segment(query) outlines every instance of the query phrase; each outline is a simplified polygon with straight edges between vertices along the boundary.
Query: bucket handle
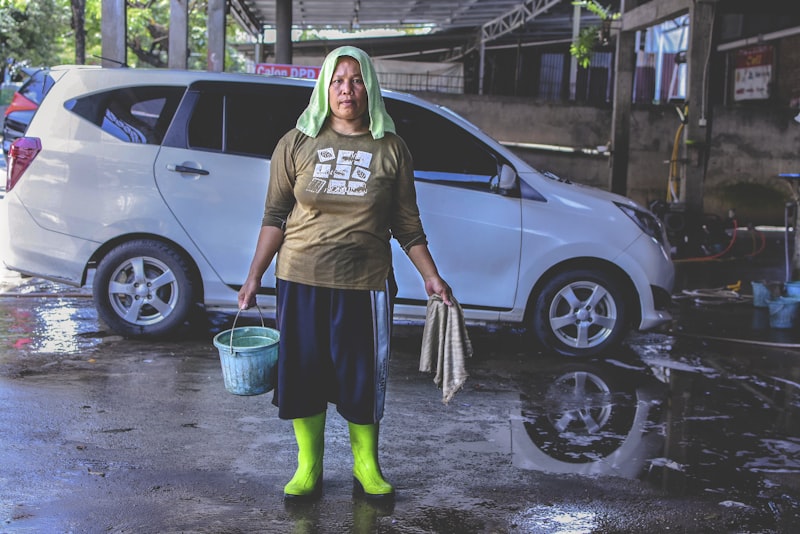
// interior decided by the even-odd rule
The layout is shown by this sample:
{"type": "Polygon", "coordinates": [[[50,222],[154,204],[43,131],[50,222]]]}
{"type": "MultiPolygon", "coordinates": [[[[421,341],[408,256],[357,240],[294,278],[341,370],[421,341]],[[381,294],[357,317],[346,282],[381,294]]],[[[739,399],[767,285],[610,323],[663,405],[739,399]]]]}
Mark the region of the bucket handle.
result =
{"type": "MultiPolygon", "coordinates": [[[[233,331],[235,328],[236,323],[243,308],[239,308],[234,319],[233,324],[231,328],[230,343],[230,347],[229,349],[231,354],[234,354],[233,347],[233,331]]],[[[261,321],[262,327],[265,327],[264,318],[259,306],[256,304],[255,306],[258,310],[261,321]]]]}

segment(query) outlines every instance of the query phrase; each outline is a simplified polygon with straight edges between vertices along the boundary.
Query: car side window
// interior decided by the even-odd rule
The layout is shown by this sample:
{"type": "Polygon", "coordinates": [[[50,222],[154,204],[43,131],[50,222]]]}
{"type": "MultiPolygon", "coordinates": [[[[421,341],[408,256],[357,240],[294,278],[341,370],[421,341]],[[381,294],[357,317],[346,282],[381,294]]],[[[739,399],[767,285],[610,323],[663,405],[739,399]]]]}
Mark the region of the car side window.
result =
{"type": "Polygon", "coordinates": [[[125,142],[148,144],[160,144],[173,117],[185,88],[169,86],[165,87],[152,86],[117,89],[68,100],[64,105],[67,109],[100,127],[103,131],[125,142]]]}
{"type": "Polygon", "coordinates": [[[398,133],[405,141],[413,157],[416,179],[436,182],[454,186],[489,191],[491,187],[491,179],[497,175],[499,162],[495,153],[462,128],[437,113],[419,106],[392,99],[386,99],[387,110],[394,120],[398,133]]]}
{"type": "Polygon", "coordinates": [[[54,83],[47,69],[42,69],[35,72],[23,85],[19,90],[19,93],[36,104],[40,104],[42,100],[54,83]]]}
{"type": "Polygon", "coordinates": [[[222,151],[222,121],[224,105],[224,95],[220,93],[200,93],[188,126],[188,147],[218,151],[222,151]]]}
{"type": "Polygon", "coordinates": [[[273,86],[265,84],[222,84],[208,82],[195,84],[191,90],[197,97],[189,119],[186,144],[188,148],[196,148],[254,157],[270,158],[279,139],[294,126],[298,117],[308,103],[311,88],[291,86],[273,86]]]}

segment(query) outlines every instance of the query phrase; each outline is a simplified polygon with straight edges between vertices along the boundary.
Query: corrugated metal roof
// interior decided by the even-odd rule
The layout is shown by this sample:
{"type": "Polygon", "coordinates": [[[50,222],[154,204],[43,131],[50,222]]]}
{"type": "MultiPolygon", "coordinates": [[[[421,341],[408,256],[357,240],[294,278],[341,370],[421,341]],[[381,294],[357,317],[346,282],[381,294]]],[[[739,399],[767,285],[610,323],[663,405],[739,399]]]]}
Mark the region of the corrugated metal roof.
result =
{"type": "MultiPolygon", "coordinates": [[[[444,30],[468,27],[478,27],[495,18],[500,17],[524,3],[519,0],[348,0],[342,1],[320,0],[296,0],[291,3],[293,7],[292,20],[294,26],[302,28],[331,28],[336,29],[403,28],[425,26],[438,30],[444,30]]],[[[266,28],[274,28],[276,19],[276,0],[240,0],[243,4],[247,5],[266,28]]]]}
{"type": "MultiPolygon", "coordinates": [[[[430,28],[432,33],[457,32],[470,29],[478,30],[485,25],[489,25],[490,39],[512,31],[535,32],[538,39],[562,38],[571,34],[574,9],[573,0],[310,0],[295,0],[292,4],[292,26],[296,29],[332,29],[346,31],[382,28],[402,29],[425,27],[430,28]]],[[[263,31],[276,28],[276,0],[230,0],[231,12],[244,28],[256,37],[263,31]]],[[[608,4],[618,9],[620,0],[608,0],[608,4]]],[[[588,21],[597,18],[585,10],[583,16],[588,21]]]]}

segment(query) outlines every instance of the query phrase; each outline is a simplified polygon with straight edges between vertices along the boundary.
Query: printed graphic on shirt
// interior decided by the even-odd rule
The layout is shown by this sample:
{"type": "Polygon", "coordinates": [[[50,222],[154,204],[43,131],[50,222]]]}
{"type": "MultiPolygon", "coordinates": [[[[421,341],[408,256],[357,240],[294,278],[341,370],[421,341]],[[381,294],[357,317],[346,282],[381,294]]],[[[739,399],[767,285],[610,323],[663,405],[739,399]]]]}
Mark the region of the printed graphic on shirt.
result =
{"type": "Polygon", "coordinates": [[[361,167],[355,167],[351,175],[351,178],[357,180],[364,182],[368,181],[370,174],[369,170],[361,167]]]}
{"type": "Polygon", "coordinates": [[[334,171],[334,178],[341,179],[345,180],[349,179],[352,169],[352,165],[347,165],[337,164],[337,165],[334,171]]]}
{"type": "Polygon", "coordinates": [[[313,178],[305,190],[314,193],[324,193],[336,195],[365,196],[367,192],[367,183],[371,174],[369,168],[372,157],[371,153],[363,151],[341,150],[337,153],[333,148],[325,148],[317,151],[318,162],[315,166],[313,178]],[[335,165],[331,163],[332,159],[336,161],[335,165]]]}
{"type": "Polygon", "coordinates": [[[347,190],[347,180],[340,180],[332,179],[328,181],[328,186],[326,192],[330,194],[334,194],[341,195],[346,194],[347,190]]]}
{"type": "Polygon", "coordinates": [[[314,174],[314,178],[319,178],[326,179],[330,176],[331,172],[331,164],[326,164],[318,163],[315,168],[314,174]]]}
{"type": "Polygon", "coordinates": [[[317,178],[313,178],[307,187],[307,191],[314,193],[318,193],[322,191],[325,187],[328,181],[317,178]]]}
{"type": "Polygon", "coordinates": [[[331,148],[324,149],[318,150],[318,158],[320,162],[329,161],[336,158],[335,151],[331,148]]]}

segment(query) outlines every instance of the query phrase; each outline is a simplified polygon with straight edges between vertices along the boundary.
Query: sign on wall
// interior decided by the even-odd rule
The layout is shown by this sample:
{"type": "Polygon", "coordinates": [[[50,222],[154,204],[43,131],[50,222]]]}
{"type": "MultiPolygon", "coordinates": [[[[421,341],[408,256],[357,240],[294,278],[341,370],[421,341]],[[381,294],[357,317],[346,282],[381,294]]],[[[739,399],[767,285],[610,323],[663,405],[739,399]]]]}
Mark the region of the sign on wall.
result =
{"type": "Polygon", "coordinates": [[[761,45],[738,50],[736,53],[734,91],[734,99],[738,101],[745,100],[768,99],[770,95],[769,90],[772,81],[773,61],[773,47],[769,45],[761,45]]]}
{"type": "Polygon", "coordinates": [[[318,77],[321,67],[313,66],[279,64],[265,63],[256,63],[255,73],[265,75],[315,79],[318,77]]]}

